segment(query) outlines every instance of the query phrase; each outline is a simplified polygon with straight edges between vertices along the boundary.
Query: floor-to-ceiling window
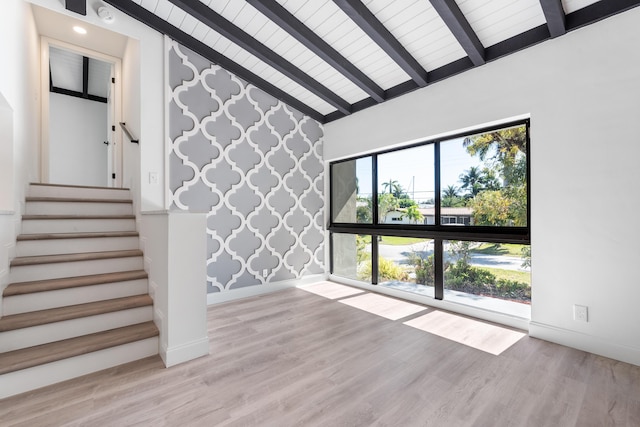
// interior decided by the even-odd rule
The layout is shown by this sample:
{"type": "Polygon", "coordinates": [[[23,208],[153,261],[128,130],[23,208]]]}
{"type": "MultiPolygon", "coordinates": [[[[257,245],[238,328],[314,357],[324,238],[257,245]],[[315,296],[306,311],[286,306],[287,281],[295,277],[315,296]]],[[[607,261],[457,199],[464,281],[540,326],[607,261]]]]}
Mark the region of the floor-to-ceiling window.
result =
{"type": "Polygon", "coordinates": [[[333,275],[432,297],[476,305],[518,314],[518,305],[529,305],[531,296],[530,269],[529,178],[529,123],[528,119],[439,140],[430,140],[410,146],[331,163],[331,270],[333,275]]]}

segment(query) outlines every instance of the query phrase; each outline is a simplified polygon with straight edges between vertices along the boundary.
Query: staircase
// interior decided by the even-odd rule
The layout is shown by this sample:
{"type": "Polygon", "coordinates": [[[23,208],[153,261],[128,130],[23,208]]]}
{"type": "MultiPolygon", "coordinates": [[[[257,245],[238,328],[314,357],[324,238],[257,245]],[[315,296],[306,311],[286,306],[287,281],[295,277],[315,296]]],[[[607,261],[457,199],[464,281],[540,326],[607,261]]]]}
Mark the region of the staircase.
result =
{"type": "Polygon", "coordinates": [[[0,320],[0,399],[9,396],[153,355],[158,354],[158,330],[153,322],[153,301],[148,294],[147,275],[143,269],[143,255],[139,248],[139,241],[129,191],[121,189],[31,184],[22,219],[22,234],[17,237],[15,258],[10,263],[10,283],[3,292],[3,316],[0,320]]]}

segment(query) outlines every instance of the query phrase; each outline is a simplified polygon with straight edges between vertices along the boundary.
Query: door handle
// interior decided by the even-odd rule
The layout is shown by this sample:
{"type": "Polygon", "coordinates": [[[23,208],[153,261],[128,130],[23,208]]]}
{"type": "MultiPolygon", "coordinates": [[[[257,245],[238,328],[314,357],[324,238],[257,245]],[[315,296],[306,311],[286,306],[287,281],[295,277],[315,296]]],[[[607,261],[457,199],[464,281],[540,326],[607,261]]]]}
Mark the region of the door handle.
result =
{"type": "Polygon", "coordinates": [[[103,144],[108,145],[109,145],[109,142],[107,141],[103,141],[103,144]]]}

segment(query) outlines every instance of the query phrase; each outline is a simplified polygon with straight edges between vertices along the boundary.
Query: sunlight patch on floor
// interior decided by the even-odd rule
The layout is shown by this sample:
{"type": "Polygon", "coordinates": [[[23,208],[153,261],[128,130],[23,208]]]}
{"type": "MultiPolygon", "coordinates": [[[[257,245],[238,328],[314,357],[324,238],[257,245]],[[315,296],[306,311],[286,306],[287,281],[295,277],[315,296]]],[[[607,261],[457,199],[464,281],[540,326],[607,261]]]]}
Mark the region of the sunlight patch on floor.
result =
{"type": "Polygon", "coordinates": [[[468,346],[495,355],[499,355],[510,347],[526,335],[525,333],[494,325],[484,322],[467,318],[462,316],[436,310],[403,323],[418,329],[468,346]]]}
{"type": "Polygon", "coordinates": [[[426,307],[406,302],[376,294],[369,293],[367,294],[341,300],[339,302],[391,320],[397,320],[428,309],[426,307]]]}
{"type": "Polygon", "coordinates": [[[356,289],[351,287],[329,282],[321,282],[310,285],[300,287],[300,289],[332,300],[363,293],[364,291],[360,289],[356,289]]]}

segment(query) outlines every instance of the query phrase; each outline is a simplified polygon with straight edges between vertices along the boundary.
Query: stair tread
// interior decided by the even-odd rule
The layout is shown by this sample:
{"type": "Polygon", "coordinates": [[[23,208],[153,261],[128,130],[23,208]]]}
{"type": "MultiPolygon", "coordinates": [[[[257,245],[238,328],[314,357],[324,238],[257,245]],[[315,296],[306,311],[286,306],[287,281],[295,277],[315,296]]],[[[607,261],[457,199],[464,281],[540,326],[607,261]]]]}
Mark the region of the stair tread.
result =
{"type": "Polygon", "coordinates": [[[114,190],[129,191],[129,188],[106,187],[100,186],[91,186],[73,185],[63,184],[41,183],[30,183],[31,186],[38,186],[55,187],[88,189],[114,190]]]}
{"type": "Polygon", "coordinates": [[[154,300],[147,294],[146,294],[93,302],[24,313],[5,316],[0,319],[0,332],[2,332],[68,320],[135,308],[152,305],[154,300]]]}
{"type": "Polygon", "coordinates": [[[72,357],[138,341],[159,335],[158,330],[153,321],[147,322],[73,338],[4,353],[0,354],[0,375],[72,357]]]}
{"type": "Polygon", "coordinates": [[[70,219],[74,220],[83,219],[136,219],[135,215],[23,215],[21,220],[66,220],[70,219]]]}
{"type": "Polygon", "coordinates": [[[66,197],[35,197],[31,196],[25,198],[25,202],[54,202],[77,203],[75,202],[84,203],[125,203],[132,204],[132,199],[119,199],[97,198],[88,198],[66,197]]]}
{"type": "Polygon", "coordinates": [[[17,257],[12,260],[10,264],[11,267],[45,264],[94,260],[120,258],[142,256],[143,252],[138,249],[133,250],[126,250],[108,251],[66,254],[48,255],[35,256],[17,257]]]}
{"type": "Polygon", "coordinates": [[[64,239],[94,238],[113,237],[138,237],[139,235],[137,231],[117,231],[113,232],[84,232],[62,233],[45,233],[23,234],[17,236],[17,241],[43,240],[64,239]]]}
{"type": "Polygon", "coordinates": [[[11,283],[5,289],[3,293],[4,297],[64,289],[86,286],[148,278],[147,273],[143,270],[128,271],[80,276],[55,279],[38,280],[36,281],[11,283]]]}

